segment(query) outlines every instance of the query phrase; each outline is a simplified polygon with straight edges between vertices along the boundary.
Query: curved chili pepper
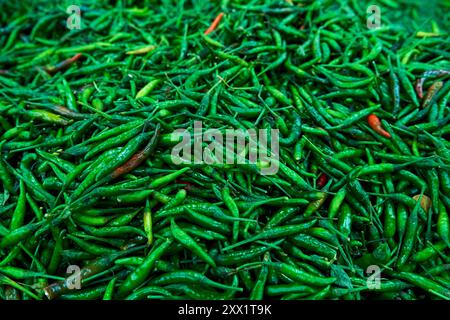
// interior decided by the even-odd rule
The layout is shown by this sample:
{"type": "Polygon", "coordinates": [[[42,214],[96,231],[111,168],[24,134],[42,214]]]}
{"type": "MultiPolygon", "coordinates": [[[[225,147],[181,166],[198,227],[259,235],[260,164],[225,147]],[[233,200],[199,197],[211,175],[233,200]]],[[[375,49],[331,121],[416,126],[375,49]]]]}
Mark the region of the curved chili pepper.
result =
{"type": "Polygon", "coordinates": [[[77,53],[72,57],[65,60],[59,63],[52,67],[45,68],[44,70],[48,73],[52,75],[56,73],[61,70],[65,69],[66,68],[72,64],[77,61],[82,57],[82,53],[77,53]]]}
{"type": "Polygon", "coordinates": [[[422,106],[424,108],[428,107],[432,102],[437,94],[441,89],[443,86],[443,82],[441,81],[436,81],[436,82],[432,84],[428,90],[426,95],[423,101],[422,106]]]}
{"type": "Polygon", "coordinates": [[[387,138],[391,138],[391,135],[385,130],[382,127],[380,119],[374,114],[370,114],[367,118],[368,123],[371,128],[376,132],[381,135],[387,138]]]}

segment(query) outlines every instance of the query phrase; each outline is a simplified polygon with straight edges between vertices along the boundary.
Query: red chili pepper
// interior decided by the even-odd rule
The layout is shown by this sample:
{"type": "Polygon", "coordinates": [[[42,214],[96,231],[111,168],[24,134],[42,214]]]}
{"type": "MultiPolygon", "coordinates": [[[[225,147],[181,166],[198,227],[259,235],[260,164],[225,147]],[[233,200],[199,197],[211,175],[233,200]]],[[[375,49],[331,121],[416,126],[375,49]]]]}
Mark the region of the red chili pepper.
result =
{"type": "Polygon", "coordinates": [[[391,138],[391,136],[388,132],[383,129],[379,118],[374,114],[370,114],[367,118],[368,123],[371,128],[376,132],[381,135],[387,138],[391,138]]]}
{"type": "Polygon", "coordinates": [[[50,74],[53,74],[67,67],[71,64],[75,62],[80,59],[82,55],[81,53],[78,53],[72,57],[61,62],[52,67],[48,68],[45,68],[45,71],[50,74]]]}
{"type": "Polygon", "coordinates": [[[318,177],[317,182],[317,186],[321,188],[325,186],[328,181],[328,179],[325,173],[323,173],[318,177]]]}
{"type": "Polygon", "coordinates": [[[214,31],[221,20],[224,14],[224,13],[221,12],[215,19],[208,29],[203,33],[206,35],[207,35],[213,32],[214,31]]]}
{"type": "Polygon", "coordinates": [[[423,73],[420,77],[416,82],[416,84],[415,88],[418,95],[421,100],[423,97],[423,84],[427,78],[434,77],[441,77],[450,74],[450,71],[444,70],[431,70],[423,73]]]}
{"type": "Polygon", "coordinates": [[[160,125],[158,124],[155,130],[155,134],[154,135],[147,145],[143,150],[139,151],[135,154],[125,163],[121,166],[115,169],[111,174],[111,178],[116,178],[122,175],[131,171],[142,163],[150,154],[154,149],[156,147],[156,143],[159,136],[160,125]]]}
{"type": "Polygon", "coordinates": [[[442,81],[438,81],[434,83],[433,83],[428,90],[426,95],[423,101],[422,106],[424,108],[428,107],[431,103],[436,94],[438,93],[443,86],[443,82],[442,81]]]}

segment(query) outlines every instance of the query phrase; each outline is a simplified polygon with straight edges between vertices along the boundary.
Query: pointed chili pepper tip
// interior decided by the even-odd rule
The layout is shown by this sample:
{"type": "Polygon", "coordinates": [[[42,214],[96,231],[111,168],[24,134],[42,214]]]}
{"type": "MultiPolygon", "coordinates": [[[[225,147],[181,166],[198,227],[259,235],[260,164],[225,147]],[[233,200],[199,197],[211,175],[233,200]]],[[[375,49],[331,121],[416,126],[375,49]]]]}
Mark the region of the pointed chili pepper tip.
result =
{"type": "Polygon", "coordinates": [[[367,118],[368,123],[371,128],[376,132],[382,136],[387,138],[391,138],[391,135],[385,130],[382,127],[380,119],[374,114],[370,114],[367,118]]]}

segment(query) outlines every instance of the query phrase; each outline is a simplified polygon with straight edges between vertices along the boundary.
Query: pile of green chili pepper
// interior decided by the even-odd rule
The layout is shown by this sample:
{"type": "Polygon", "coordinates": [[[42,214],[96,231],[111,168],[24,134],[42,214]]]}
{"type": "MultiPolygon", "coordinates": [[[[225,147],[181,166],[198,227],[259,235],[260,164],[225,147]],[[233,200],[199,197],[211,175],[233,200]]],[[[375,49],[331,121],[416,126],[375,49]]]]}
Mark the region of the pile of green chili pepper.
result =
{"type": "Polygon", "coordinates": [[[366,8],[372,3],[361,1],[262,0],[258,1],[222,0],[139,1],[119,0],[115,1],[80,1],[80,29],[68,30],[66,3],[46,1],[5,1],[0,14],[0,299],[383,299],[450,299],[450,107],[450,73],[448,1],[377,1],[381,11],[381,27],[368,29],[366,8]],[[278,129],[280,133],[279,172],[274,175],[260,175],[259,164],[173,164],[170,151],[179,142],[170,134],[178,129],[192,128],[194,121],[202,121],[204,129],[278,129]]]}

